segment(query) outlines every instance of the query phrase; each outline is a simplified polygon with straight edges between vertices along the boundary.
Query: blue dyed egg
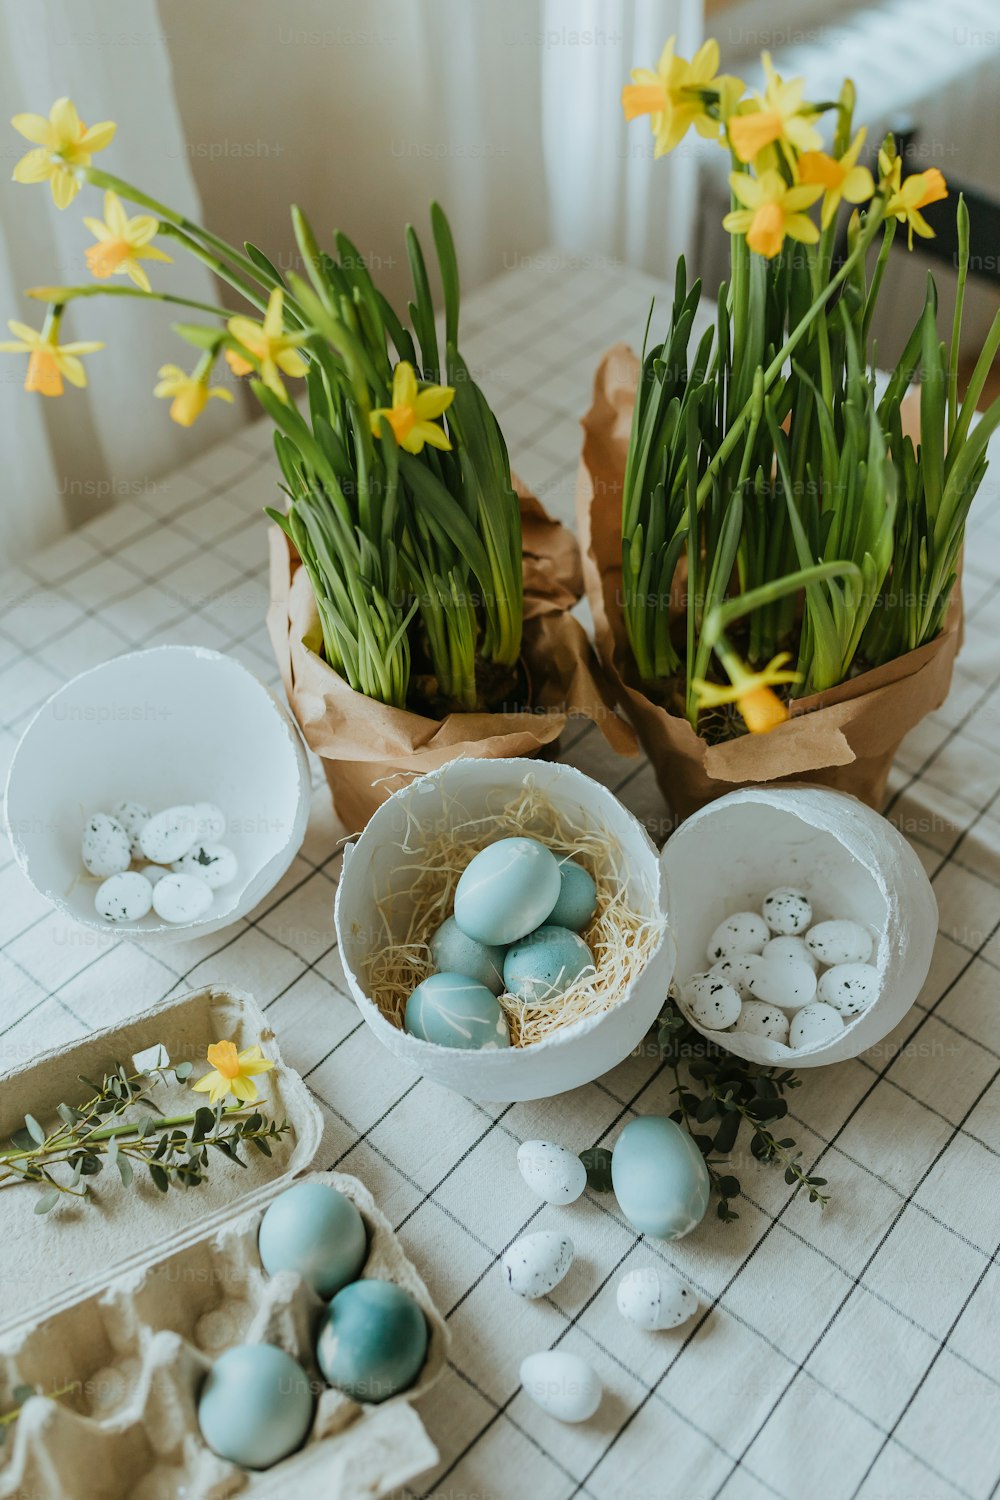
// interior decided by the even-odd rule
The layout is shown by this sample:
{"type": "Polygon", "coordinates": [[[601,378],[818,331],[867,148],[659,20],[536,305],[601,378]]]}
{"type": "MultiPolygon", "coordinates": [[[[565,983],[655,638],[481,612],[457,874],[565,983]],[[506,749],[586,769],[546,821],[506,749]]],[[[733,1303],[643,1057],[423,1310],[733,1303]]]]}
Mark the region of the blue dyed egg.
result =
{"type": "Polygon", "coordinates": [[[597,905],[597,890],[595,881],[586,869],[574,861],[565,858],[559,862],[561,885],[560,893],[555,906],[547,920],[549,924],[570,929],[575,932],[581,932],[593,918],[597,905]]]}
{"type": "Polygon", "coordinates": [[[378,1279],[365,1279],[347,1286],[335,1296],[321,1325],[316,1350],[317,1362],[328,1383],[359,1401],[378,1403],[412,1386],[423,1366],[427,1351],[428,1331],[423,1312],[409,1293],[394,1283],[378,1279]]]}
{"type": "Polygon", "coordinates": [[[688,1133],[668,1117],[646,1116],[631,1121],[624,1127],[613,1149],[611,1169],[613,1186],[621,1211],[638,1232],[666,1240],[680,1239],[696,1227],[706,1213],[710,1191],[709,1173],[702,1154],[688,1133]]]}
{"type": "Polygon", "coordinates": [[[587,972],[596,973],[591,950],[578,934],[564,927],[545,924],[509,948],[504,964],[504,984],[508,992],[525,1002],[536,1004],[561,994],[587,972]]]}
{"type": "Polygon", "coordinates": [[[308,1377],[298,1362],[283,1350],[268,1344],[235,1346],[223,1352],[207,1374],[198,1402],[198,1420],[204,1440],[217,1455],[247,1469],[265,1469],[285,1458],[302,1444],[311,1428],[314,1400],[308,1377]]]}
{"type": "Polygon", "coordinates": [[[499,840],[476,855],[461,876],[455,894],[454,917],[462,931],[482,943],[493,945],[507,945],[526,935],[547,920],[560,895],[561,880],[557,858],[544,845],[530,838],[514,837],[499,840]]]}
{"type": "Polygon", "coordinates": [[[483,985],[464,975],[452,972],[442,972],[430,976],[413,991],[406,1004],[404,1026],[408,1033],[425,1041],[454,1048],[483,1050],[509,1047],[510,1039],[507,1021],[496,997],[483,985]]]}
{"type": "Polygon", "coordinates": [[[367,1240],[364,1222],[356,1206],[344,1195],[329,1185],[317,1182],[301,1182],[290,1187],[270,1204],[261,1221],[258,1243],[261,1263],[270,1276],[287,1269],[296,1272],[326,1300],[361,1273],[367,1254],[367,1240]]]}
{"type": "Polygon", "coordinates": [[[444,922],[430,940],[430,953],[435,970],[464,974],[485,986],[496,996],[503,990],[503,966],[505,951],[504,947],[484,944],[464,933],[452,916],[444,922]]]}

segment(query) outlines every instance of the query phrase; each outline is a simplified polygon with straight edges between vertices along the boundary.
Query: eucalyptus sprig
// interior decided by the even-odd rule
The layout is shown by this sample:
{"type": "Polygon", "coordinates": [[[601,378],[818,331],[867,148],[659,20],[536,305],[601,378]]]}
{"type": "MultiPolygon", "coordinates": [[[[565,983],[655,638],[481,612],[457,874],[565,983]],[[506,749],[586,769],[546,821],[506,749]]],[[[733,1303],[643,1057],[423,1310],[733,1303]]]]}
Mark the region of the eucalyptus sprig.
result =
{"type": "Polygon", "coordinates": [[[73,1381],[61,1387],[48,1391],[42,1391],[28,1384],[16,1385],[11,1393],[11,1399],[17,1404],[8,1411],[0,1413],[0,1449],[4,1446],[14,1425],[20,1417],[27,1402],[38,1395],[51,1401],[80,1390],[80,1381],[73,1381]]]}
{"type": "Polygon", "coordinates": [[[34,1207],[37,1214],[47,1214],[62,1197],[86,1198],[89,1178],[99,1175],[107,1163],[115,1168],[124,1188],[133,1185],[136,1167],[144,1167],[157,1190],[165,1194],[171,1186],[196,1187],[207,1178],[213,1151],[239,1167],[247,1166],[238,1149],[246,1143],[265,1156],[271,1156],[271,1145],[290,1129],[289,1122],[271,1120],[255,1105],[218,1103],[167,1117],[157,1111],[151,1090],[170,1078],[185,1083],[192,1071],[190,1062],[132,1072],[115,1063],[99,1082],[81,1077],[90,1094],[79,1106],[62,1102],[56,1108],[59,1124],[48,1130],[30,1113],[26,1115],[24,1125],[11,1136],[9,1149],[0,1152],[0,1190],[29,1182],[43,1188],[34,1207]]]}

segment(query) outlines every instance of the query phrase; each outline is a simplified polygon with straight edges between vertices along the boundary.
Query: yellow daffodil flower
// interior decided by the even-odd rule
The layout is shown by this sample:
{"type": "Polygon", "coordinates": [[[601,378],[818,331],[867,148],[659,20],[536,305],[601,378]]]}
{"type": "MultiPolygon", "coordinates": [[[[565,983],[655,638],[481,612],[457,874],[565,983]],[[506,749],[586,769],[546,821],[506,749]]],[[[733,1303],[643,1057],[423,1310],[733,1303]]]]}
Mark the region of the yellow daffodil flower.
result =
{"type": "Polygon", "coordinates": [[[736,703],[750,733],[768,733],[789,717],[788,707],[772,689],[777,684],[798,682],[800,678],[796,671],[783,670],[784,664],[791,659],[789,653],[781,653],[759,672],[752,672],[733,657],[727,655],[726,668],[732,681],[728,686],[696,679],[693,684],[698,709],[705,709],[736,703]]]}
{"type": "Polygon", "coordinates": [[[190,376],[178,365],[166,364],[158,370],[159,382],[154,389],[154,396],[160,398],[173,398],[169,415],[174,422],[184,427],[192,426],[210,399],[217,398],[232,404],[234,397],[230,391],[222,387],[208,387],[211,365],[210,359],[207,365],[203,362],[190,376]]]}
{"type": "Polygon", "coordinates": [[[258,1097],[254,1077],[274,1069],[275,1063],[265,1057],[259,1044],[239,1052],[232,1040],[223,1040],[208,1046],[207,1060],[213,1069],[191,1085],[194,1090],[209,1093],[209,1104],[216,1104],[231,1095],[240,1103],[251,1103],[258,1097]]]}
{"type": "Polygon", "coordinates": [[[105,279],[116,273],[127,274],[132,282],[146,292],[151,290],[149,279],[139,261],[148,260],[170,263],[173,258],[150,243],[159,229],[159,220],[149,215],[127,216],[121,200],[115,192],[107,190],[104,200],[104,221],[91,217],[84,217],[84,223],[97,240],[84,254],[88,265],[96,279],[105,279]]]}
{"type": "Polygon", "coordinates": [[[392,392],[392,407],[373,410],[370,415],[371,431],[375,437],[381,436],[380,420],[384,418],[391,428],[398,445],[411,454],[419,454],[426,443],[441,450],[450,450],[452,446],[444,431],[434,420],[442,415],[452,403],[455,393],[453,388],[439,385],[427,385],[420,391],[413,365],[401,360],[394,370],[392,392]]]}
{"type": "Polygon", "coordinates": [[[18,161],[14,168],[13,179],[22,184],[49,180],[54,203],[61,209],[69,206],[82,184],[74,168],[90,166],[92,155],[110,145],[117,126],[109,120],[88,128],[80,121],[76,108],[70,99],[63,97],[55,101],[47,119],[40,115],[25,113],[15,115],[10,122],[14,128],[36,147],[18,161]]]}
{"type": "Polygon", "coordinates": [[[730,184],[734,195],[742,207],[727,214],[723,220],[723,227],[731,233],[745,234],[750,250],[771,259],[780,252],[786,236],[804,243],[815,243],[820,236],[816,225],[801,211],[815,202],[823,188],[817,184],[789,186],[776,170],[768,170],[756,178],[746,173],[736,172],[730,174],[730,184]]]}
{"type": "Polygon", "coordinates": [[[79,356],[99,351],[105,347],[102,342],[93,341],[73,342],[62,345],[58,344],[58,319],[50,319],[42,332],[15,320],[8,321],[8,328],[16,337],[14,341],[0,341],[0,351],[12,353],[29,353],[28,369],[24,385],[24,390],[52,397],[63,394],[63,377],[76,387],[81,388],[87,385],[86,372],[79,356]]]}
{"type": "Polygon", "coordinates": [[[821,218],[822,229],[826,229],[833,220],[842,200],[857,205],[871,198],[875,190],[872,175],[867,167],[857,165],[857,160],[866,136],[866,129],[861,127],[846,152],[838,160],[822,152],[805,152],[800,156],[798,164],[800,182],[804,184],[819,184],[824,190],[821,218]]]}
{"type": "Polygon", "coordinates": [[[675,36],[666,43],[655,71],[641,68],[631,71],[632,83],[622,89],[622,107],[628,122],[648,113],[656,141],[654,156],[659,157],[674,149],[692,125],[701,136],[719,138],[720,121],[708,114],[706,94],[716,94],[720,101],[720,112],[726,114],[743,92],[744,86],[739,80],[718,73],[719,47],[715,40],[706,41],[689,63],[674,54],[675,36]]]}
{"type": "Polygon", "coordinates": [[[892,216],[908,225],[908,247],[912,249],[914,230],[922,238],[934,238],[934,232],[918,210],[948,197],[946,180],[939,169],[931,168],[922,173],[912,174],[901,182],[902,160],[897,156],[891,156],[883,148],[878,155],[883,189],[887,194],[886,217],[892,216]]]}
{"type": "MultiPolygon", "coordinates": [[[[228,319],[227,330],[253,357],[258,364],[261,381],[283,402],[288,399],[279,371],[290,377],[304,377],[309,367],[297,350],[307,337],[305,333],[288,333],[283,328],[283,289],[277,286],[271,291],[263,323],[259,324],[244,316],[236,316],[228,319]]],[[[227,351],[227,361],[235,374],[246,374],[253,368],[240,354],[227,351]]]]}
{"type": "Polygon", "coordinates": [[[780,145],[788,154],[809,151],[819,151],[823,140],[812,122],[816,112],[803,102],[804,78],[785,81],[774,71],[769,54],[765,52],[762,56],[767,82],[763,95],[757,92],[729,122],[728,127],[730,141],[739,160],[748,164],[769,146],[780,145]]]}

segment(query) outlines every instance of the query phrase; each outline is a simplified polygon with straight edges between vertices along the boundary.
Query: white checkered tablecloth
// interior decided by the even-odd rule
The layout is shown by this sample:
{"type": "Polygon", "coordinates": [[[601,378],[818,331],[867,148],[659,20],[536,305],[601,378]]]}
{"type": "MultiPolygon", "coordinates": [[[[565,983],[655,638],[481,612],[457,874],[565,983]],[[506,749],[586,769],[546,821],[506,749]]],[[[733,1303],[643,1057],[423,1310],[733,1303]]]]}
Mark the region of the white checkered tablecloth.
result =
{"type": "MultiPolygon", "coordinates": [[[[423,1081],[380,1049],[345,992],[331,920],[340,835],[319,772],[307,842],[278,889],[236,930],[156,950],[78,930],[35,895],[0,841],[0,1067],[8,1067],[185,988],[216,981],[250,989],[267,1009],[287,1058],[310,1082],[328,1123],[319,1165],[355,1172],[377,1196],[450,1323],[454,1355],[445,1379],[419,1407],[442,1461],[414,1493],[447,1497],[622,1500],[954,1500],[988,1500],[1000,1488],[1000,1192],[1000,811],[1000,590],[1000,453],[978,502],[964,571],[969,630],[949,701],[909,736],[897,760],[888,812],[912,840],[934,883],[942,918],[933,969],[917,1006],[882,1046],[850,1062],[809,1072],[792,1099],[792,1128],[810,1165],[829,1179],[834,1202],[823,1214],[786,1186],[780,1171],[741,1160],[740,1222],[726,1227],[712,1217],[676,1246],[639,1242],[609,1198],[589,1194],[567,1210],[539,1204],[514,1169],[517,1142],[543,1136],[579,1148],[611,1139],[631,1113],[669,1112],[671,1077],[650,1057],[633,1057],[592,1085],[548,1102],[484,1108],[423,1081]],[[550,1345],[579,1353],[597,1369],[607,1391],[597,1417],[578,1429],[547,1419],[518,1389],[521,1357],[550,1345]],[[676,1334],[644,1335],[618,1317],[614,1290],[624,1270],[652,1262],[672,1264],[697,1288],[703,1310],[676,1334]],[[524,1303],[505,1290],[497,1264],[505,1247],[526,1228],[569,1231],[578,1251],[571,1273],[547,1300],[524,1303]]],[[[262,506],[275,496],[269,428],[260,423],[35,557],[0,583],[0,767],[35,708],[73,673],[126,649],[158,642],[202,643],[232,653],[272,684],[278,681],[265,632],[266,554],[262,506]]],[[[599,352],[620,337],[639,344],[653,282],[626,270],[540,255],[467,299],[463,351],[500,413],[516,468],[556,514],[570,521],[581,416],[599,352]]],[[[648,764],[614,758],[595,730],[572,728],[562,754],[609,785],[660,834],[665,813],[648,764]]]]}

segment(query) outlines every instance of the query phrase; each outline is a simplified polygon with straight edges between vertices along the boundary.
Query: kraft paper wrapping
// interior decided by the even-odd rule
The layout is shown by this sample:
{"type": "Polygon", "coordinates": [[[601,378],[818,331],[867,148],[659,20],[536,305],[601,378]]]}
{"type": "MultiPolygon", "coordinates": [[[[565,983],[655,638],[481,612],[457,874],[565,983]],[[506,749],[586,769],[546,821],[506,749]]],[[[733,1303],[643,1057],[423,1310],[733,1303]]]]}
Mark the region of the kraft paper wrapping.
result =
{"type": "Polygon", "coordinates": [[[662,792],[679,819],[738,786],[806,780],[851,793],[878,810],[882,805],[890,766],[903,737],[946,697],[962,635],[961,589],[955,588],[943,632],[931,643],[826,692],[795,701],[791,718],[767,735],[747,735],[712,746],[696,734],[688,722],[649,699],[634,676],[622,612],[621,527],[622,484],[640,362],[630,348],[620,343],[605,354],[595,375],[592,406],[583,421],[584,439],[577,488],[577,510],[585,583],[593,611],[597,654],[651,761],[662,792]]]}
{"type": "Polygon", "coordinates": [[[321,757],[339,818],[350,832],[361,831],[376,808],[411,778],[459,757],[499,758],[533,756],[556,741],[571,716],[587,716],[600,726],[612,747],[623,754],[635,754],[635,736],[615,711],[615,688],[604,678],[581,624],[568,612],[584,592],[579,551],[571,532],[547,515],[540,503],[515,480],[521,504],[524,565],[524,631],[522,655],[531,686],[532,709],[513,713],[457,713],[440,720],[384,705],[355,692],[306,642],[319,640],[318,614],[308,578],[286,536],[275,526],[271,532],[271,601],[266,622],[289,702],[309,746],[321,757]]]}

